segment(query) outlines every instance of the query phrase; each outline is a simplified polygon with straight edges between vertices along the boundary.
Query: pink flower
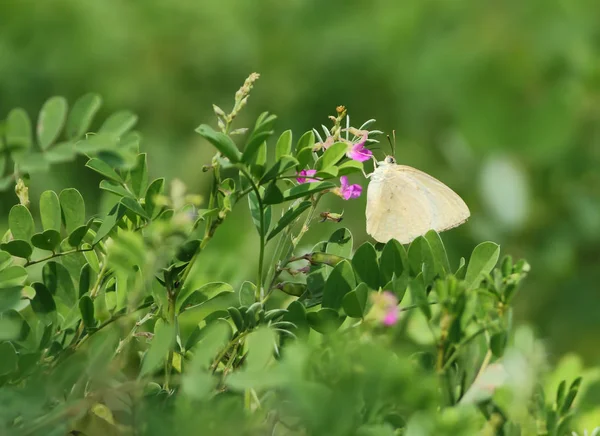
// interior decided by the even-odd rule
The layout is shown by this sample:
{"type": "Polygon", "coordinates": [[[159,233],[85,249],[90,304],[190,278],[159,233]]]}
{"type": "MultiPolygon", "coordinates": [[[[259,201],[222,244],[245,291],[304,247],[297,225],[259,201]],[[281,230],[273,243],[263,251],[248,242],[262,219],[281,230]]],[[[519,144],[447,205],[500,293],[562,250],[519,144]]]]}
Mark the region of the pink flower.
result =
{"type": "Polygon", "coordinates": [[[340,179],[341,184],[340,188],[335,188],[334,192],[345,200],[348,200],[352,198],[357,198],[361,195],[362,191],[362,187],[360,185],[356,184],[349,185],[348,182],[347,176],[342,176],[340,179]]]}
{"type": "Polygon", "coordinates": [[[352,159],[357,161],[362,162],[366,161],[372,157],[372,151],[365,148],[366,139],[361,140],[363,141],[350,145],[347,152],[347,156],[352,159]]]}
{"type": "Polygon", "coordinates": [[[319,180],[315,179],[305,176],[311,176],[315,175],[317,171],[314,169],[309,169],[307,170],[301,170],[299,174],[298,172],[297,182],[301,184],[303,183],[310,182],[315,182],[319,180]]]}
{"type": "Polygon", "coordinates": [[[397,297],[391,291],[384,291],[381,293],[377,293],[371,294],[371,298],[374,304],[372,311],[372,316],[384,325],[389,327],[397,323],[400,317],[400,310],[397,297]]]}

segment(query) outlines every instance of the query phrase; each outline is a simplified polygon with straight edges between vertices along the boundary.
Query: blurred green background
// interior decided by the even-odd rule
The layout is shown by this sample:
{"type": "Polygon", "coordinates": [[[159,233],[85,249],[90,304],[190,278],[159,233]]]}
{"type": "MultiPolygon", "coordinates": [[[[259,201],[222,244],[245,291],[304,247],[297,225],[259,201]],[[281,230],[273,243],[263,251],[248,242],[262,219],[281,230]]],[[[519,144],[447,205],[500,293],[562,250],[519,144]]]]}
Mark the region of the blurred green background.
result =
{"type": "MultiPolygon", "coordinates": [[[[531,322],[548,344],[552,359],[568,351],[577,351],[590,362],[598,356],[600,259],[600,54],[599,2],[588,0],[511,0],[500,2],[429,0],[334,0],[242,1],[146,0],[142,2],[61,0],[50,1],[6,0],[0,4],[0,119],[16,106],[24,107],[34,120],[43,102],[52,95],[64,95],[70,101],[91,90],[104,97],[104,116],[122,107],[140,114],[138,128],[144,136],[143,149],[148,151],[152,176],[180,177],[193,192],[206,193],[209,178],[199,170],[214,152],[193,130],[202,122],[215,122],[211,106],[213,102],[229,110],[236,90],[251,71],[262,73],[238,126],[248,125],[266,109],[279,115],[278,131],[292,127],[296,139],[305,131],[324,123],[338,104],[345,104],[356,127],[369,118],[377,118],[376,128],[398,134],[397,160],[428,172],[454,188],[470,206],[473,216],[466,225],[442,235],[455,261],[483,239],[501,243],[503,252],[529,259],[533,271],[517,301],[517,322],[531,322]]],[[[242,204],[219,231],[203,261],[209,277],[237,283],[254,273],[257,237],[242,204]]],[[[42,190],[74,186],[98,202],[90,214],[102,210],[98,180],[81,162],[53,167],[51,174],[34,177],[31,190],[34,203],[42,190]]],[[[325,207],[346,213],[344,223],[352,230],[358,243],[365,239],[364,198],[352,201],[333,200],[325,207]]],[[[6,227],[6,213],[17,200],[12,191],[0,195],[1,227],[6,227]]],[[[316,242],[338,225],[328,222],[311,230],[309,241],[316,242]]],[[[352,181],[367,185],[362,176],[352,181]]]]}

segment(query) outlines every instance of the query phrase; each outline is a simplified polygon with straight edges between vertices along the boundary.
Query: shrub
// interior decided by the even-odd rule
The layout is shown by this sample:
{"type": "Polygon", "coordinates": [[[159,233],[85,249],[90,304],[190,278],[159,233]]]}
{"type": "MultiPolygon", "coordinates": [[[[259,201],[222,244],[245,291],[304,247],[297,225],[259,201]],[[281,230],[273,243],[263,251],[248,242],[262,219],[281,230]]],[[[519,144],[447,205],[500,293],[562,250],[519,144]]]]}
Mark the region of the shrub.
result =
{"type": "Polygon", "coordinates": [[[217,149],[213,160],[202,168],[213,176],[207,205],[174,179],[167,190],[164,178],[149,180],[146,155],[139,152],[139,135],[132,130],[136,117],[127,111],[111,115],[93,135],[89,131],[101,101],[97,95],[85,95],[69,111],[66,100],[57,96],[45,102],[37,121],[35,142],[28,114],[18,108],[10,112],[1,129],[1,186],[14,187],[19,200],[9,213],[9,227],[0,244],[0,427],[5,434],[215,434],[382,435],[563,434],[570,429],[571,408],[582,379],[564,382],[546,397],[539,382],[545,370],[545,352],[528,328],[512,326],[512,300],[529,270],[528,262],[506,256],[499,262],[500,246],[484,241],[456,266],[450,263],[440,235],[432,230],[405,247],[394,240],[384,244],[364,243],[355,248],[351,230],[342,227],[307,252],[298,252],[303,235],[320,220],[341,221],[341,215],[319,210],[320,199],[329,194],[349,199],[361,194],[361,187],[347,184],[346,175],[365,172],[361,159],[353,159],[352,151],[374,141],[380,132],[368,130],[374,120],[352,128],[344,107],[337,107],[332,129],[308,131],[295,142],[289,130],[272,140],[275,116],[264,112],[251,129],[232,129],[236,116],[246,103],[257,76],[252,74],[235,96],[233,109],[228,113],[215,105],[218,129],[202,124],[196,131],[217,149]],[[248,206],[258,235],[256,280],[238,284],[205,281],[197,266],[204,261],[206,247],[234,207],[248,206]],[[73,161],[85,154],[88,168],[103,177],[99,188],[110,193],[115,201],[107,215],[87,217],[84,198],[75,188],[41,193],[38,224],[31,214],[27,180],[57,162],[73,161]]]}

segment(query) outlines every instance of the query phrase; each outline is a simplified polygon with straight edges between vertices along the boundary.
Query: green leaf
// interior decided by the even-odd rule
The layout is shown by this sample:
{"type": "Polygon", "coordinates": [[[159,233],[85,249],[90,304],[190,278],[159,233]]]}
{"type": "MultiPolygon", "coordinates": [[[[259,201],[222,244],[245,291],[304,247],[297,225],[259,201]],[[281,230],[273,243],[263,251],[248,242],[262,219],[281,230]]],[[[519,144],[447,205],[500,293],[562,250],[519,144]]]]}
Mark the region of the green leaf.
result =
{"type": "Polygon", "coordinates": [[[345,260],[336,265],[328,277],[324,287],[322,303],[322,307],[327,308],[335,309],[337,310],[341,308],[343,299],[345,295],[356,287],[356,281],[352,267],[349,261],[345,260]]]}
{"type": "Polygon", "coordinates": [[[114,194],[120,197],[125,197],[133,199],[133,195],[122,185],[109,180],[102,180],[99,185],[100,189],[114,194]]]}
{"type": "Polygon", "coordinates": [[[0,251],[0,271],[4,269],[12,264],[12,258],[10,254],[4,251],[0,251]]]}
{"type": "Polygon", "coordinates": [[[88,295],[85,295],[80,298],[79,303],[79,308],[84,326],[88,329],[92,328],[96,326],[96,321],[94,315],[94,304],[92,300],[88,295]]]}
{"type": "Polygon", "coordinates": [[[202,240],[191,240],[184,243],[178,250],[176,257],[179,260],[183,262],[189,262],[193,257],[196,253],[200,246],[202,240]]]}
{"type": "Polygon", "coordinates": [[[162,364],[175,342],[175,328],[170,325],[162,323],[156,323],[154,334],[150,347],[144,356],[141,369],[139,374],[139,378],[142,378],[155,370],[162,364]]]}
{"type": "Polygon", "coordinates": [[[399,276],[393,275],[392,279],[388,283],[383,286],[384,289],[392,291],[397,297],[398,301],[402,301],[407,289],[409,282],[409,275],[407,270],[399,276]]]}
{"type": "Polygon", "coordinates": [[[566,415],[571,407],[577,395],[582,381],[582,377],[577,377],[572,383],[565,397],[564,401],[560,410],[561,415],[566,415]]]}
{"type": "Polygon", "coordinates": [[[353,248],[353,237],[351,232],[346,228],[340,228],[333,232],[326,243],[325,251],[329,254],[331,254],[342,257],[349,258],[352,256],[353,248]]]}
{"type": "Polygon", "coordinates": [[[280,136],[277,142],[276,147],[276,158],[275,156],[276,161],[280,160],[283,156],[287,155],[291,155],[292,143],[292,130],[285,130],[280,136]]]}
{"type": "Polygon", "coordinates": [[[425,234],[425,238],[428,242],[430,246],[434,260],[435,264],[435,270],[438,275],[443,278],[451,271],[449,262],[445,248],[439,234],[434,230],[430,230],[425,234]]]}
{"type": "Polygon", "coordinates": [[[490,273],[498,261],[500,250],[499,245],[492,242],[483,242],[475,247],[468,263],[465,278],[465,283],[468,289],[473,289],[477,288],[485,276],[485,275],[490,273]]]}
{"type": "Polygon", "coordinates": [[[87,225],[83,225],[78,227],[71,232],[68,237],[68,242],[72,247],[76,247],[80,245],[83,239],[86,235],[88,231],[88,227],[87,225]]]}
{"type": "Polygon", "coordinates": [[[361,318],[364,316],[366,309],[369,291],[368,286],[364,283],[359,283],[357,287],[353,290],[345,295],[342,302],[342,307],[346,315],[355,318],[361,318]]]}
{"type": "Polygon", "coordinates": [[[287,201],[317,193],[322,191],[326,189],[331,189],[336,187],[336,185],[330,182],[318,182],[314,183],[306,183],[295,186],[294,187],[283,192],[284,201],[287,201]]]}
{"type": "Polygon", "coordinates": [[[297,154],[302,150],[306,148],[310,149],[311,151],[314,146],[315,142],[315,137],[313,131],[311,130],[312,131],[308,131],[302,135],[298,142],[296,146],[296,154],[297,154]]]}
{"type": "Polygon", "coordinates": [[[297,327],[294,329],[290,329],[296,336],[301,337],[306,337],[309,333],[310,328],[308,323],[306,310],[303,304],[296,300],[294,300],[288,305],[287,310],[287,314],[286,312],[281,320],[293,323],[297,327]]]}
{"type": "Polygon", "coordinates": [[[507,341],[507,336],[506,332],[498,332],[491,336],[490,341],[490,348],[494,356],[499,358],[503,356],[506,347],[507,341]]]}
{"type": "Polygon", "coordinates": [[[90,265],[86,263],[81,269],[80,273],[79,280],[78,298],[80,298],[87,293],[88,293],[92,285],[93,275],[90,265]]]}
{"type": "Polygon", "coordinates": [[[338,174],[338,168],[336,167],[329,167],[329,168],[318,171],[313,177],[317,179],[329,179],[336,178],[338,174]]]}
{"type": "Polygon", "coordinates": [[[4,376],[10,374],[14,372],[18,369],[18,356],[16,351],[13,345],[9,342],[0,342],[0,356],[2,356],[2,359],[0,359],[0,376],[4,376]]]}
{"type": "Polygon", "coordinates": [[[54,261],[49,261],[43,266],[42,273],[43,283],[51,294],[56,296],[69,305],[73,305],[77,302],[77,297],[74,285],[69,272],[66,267],[59,263],[54,261]]]}
{"type": "Polygon", "coordinates": [[[130,171],[131,185],[133,192],[139,199],[143,194],[146,190],[148,184],[147,163],[147,153],[143,153],[138,155],[136,161],[136,166],[130,171]]]}
{"type": "Polygon", "coordinates": [[[264,369],[266,367],[273,357],[274,347],[277,341],[276,340],[275,333],[270,327],[261,327],[249,334],[247,340],[248,356],[244,370],[252,372],[264,369]]]}
{"type": "Polygon", "coordinates": [[[155,196],[162,194],[164,188],[165,178],[160,178],[153,181],[148,187],[146,191],[145,198],[145,206],[144,206],[148,216],[155,217],[155,214],[160,210],[160,206],[157,205],[155,196]]]}
{"type": "Polygon", "coordinates": [[[123,182],[122,178],[115,172],[111,166],[102,160],[98,158],[93,158],[87,161],[85,166],[89,168],[98,173],[104,177],[120,184],[124,183],[123,182]]]}
{"type": "Polygon", "coordinates": [[[423,272],[423,278],[425,283],[429,284],[435,276],[435,263],[429,242],[421,235],[410,244],[408,251],[408,259],[412,274],[415,276],[422,272],[423,272]]]}
{"type": "Polygon", "coordinates": [[[115,135],[118,137],[123,135],[133,127],[137,123],[138,117],[131,112],[126,110],[122,110],[114,113],[107,118],[97,133],[110,133],[115,135]]]}
{"type": "Polygon", "coordinates": [[[137,215],[147,220],[150,220],[150,217],[139,203],[138,201],[130,197],[125,197],[121,199],[120,203],[137,215]]]}
{"type": "Polygon", "coordinates": [[[63,142],[55,145],[50,149],[45,151],[44,156],[45,160],[49,163],[59,163],[70,162],[74,160],[77,154],[77,151],[73,142],[63,142]]]}
{"type": "Polygon", "coordinates": [[[265,172],[265,168],[267,160],[267,145],[264,141],[259,147],[257,152],[251,160],[250,167],[251,174],[256,178],[259,179],[263,176],[265,172]]]}
{"type": "Polygon", "coordinates": [[[21,291],[24,286],[14,286],[16,287],[4,288],[6,287],[0,288],[0,314],[8,310],[15,308],[17,308],[20,303],[21,299],[21,291]]]}
{"type": "Polygon", "coordinates": [[[263,142],[273,133],[272,129],[274,122],[277,117],[274,115],[269,115],[265,112],[259,116],[254,129],[251,133],[249,137],[242,156],[242,160],[246,163],[249,164],[263,142]]]}
{"type": "Polygon", "coordinates": [[[76,142],[75,147],[76,151],[81,154],[89,155],[104,153],[116,153],[119,139],[116,135],[108,133],[96,133],[94,134],[89,134],[87,137],[76,142]]]}
{"type": "Polygon", "coordinates": [[[238,163],[240,160],[242,155],[235,144],[230,137],[223,133],[214,131],[211,127],[205,124],[201,124],[196,130],[196,132],[209,141],[213,146],[233,163],[238,163]]]}
{"type": "Polygon", "coordinates": [[[19,170],[24,173],[31,173],[44,172],[48,170],[50,166],[49,162],[46,159],[44,154],[36,152],[28,152],[26,153],[17,155],[13,154],[13,157],[18,166],[19,170]]]}
{"type": "Polygon", "coordinates": [[[337,330],[344,321],[345,317],[339,315],[336,310],[329,308],[324,308],[316,312],[309,312],[307,315],[307,319],[311,327],[316,331],[323,334],[328,334],[337,330]]]}
{"type": "Polygon", "coordinates": [[[459,264],[459,266],[454,274],[456,278],[460,280],[464,280],[466,273],[466,262],[464,257],[461,257],[459,264]]]}
{"type": "Polygon", "coordinates": [[[382,251],[380,262],[380,267],[381,279],[380,284],[382,287],[386,285],[395,277],[400,277],[403,273],[409,269],[408,257],[406,252],[404,246],[394,239],[390,239],[385,245],[382,251]]]}
{"type": "Polygon", "coordinates": [[[14,256],[26,259],[29,259],[33,251],[32,247],[28,241],[20,240],[16,239],[0,245],[0,249],[4,250],[14,256]]]}
{"type": "Polygon", "coordinates": [[[52,229],[50,229],[43,232],[34,234],[31,238],[32,245],[38,248],[45,250],[54,252],[59,245],[61,241],[61,237],[59,231],[52,229]]]}
{"type": "Polygon", "coordinates": [[[280,204],[283,200],[283,195],[280,189],[279,189],[275,180],[273,180],[267,187],[267,189],[265,190],[263,202],[266,204],[280,204]]]}
{"type": "Polygon", "coordinates": [[[255,301],[256,287],[253,283],[248,281],[244,281],[241,286],[239,292],[239,301],[241,306],[251,306],[255,301]]]}
{"type": "Polygon", "coordinates": [[[20,108],[17,108],[10,111],[5,122],[5,135],[7,147],[10,149],[30,149],[32,145],[32,127],[30,119],[26,111],[20,108]]]}
{"type": "Polygon", "coordinates": [[[358,161],[352,160],[347,160],[338,166],[338,176],[342,176],[360,172],[364,169],[363,163],[358,161]]]}
{"type": "Polygon", "coordinates": [[[66,129],[66,136],[71,139],[76,139],[84,135],[89,129],[94,117],[100,108],[102,103],[102,99],[99,95],[92,93],[88,93],[79,98],[72,107],[67,120],[66,129]]]}
{"type": "Polygon", "coordinates": [[[227,310],[238,332],[243,332],[245,329],[245,325],[243,317],[241,313],[237,308],[233,307],[229,307],[227,310]]]}
{"type": "Polygon", "coordinates": [[[59,200],[62,212],[62,216],[65,226],[67,232],[70,233],[85,223],[85,204],[82,196],[79,191],[73,188],[69,188],[61,191],[59,195],[59,200]]]}
{"type": "Polygon", "coordinates": [[[90,266],[94,272],[99,273],[100,271],[100,266],[98,257],[95,251],[93,250],[89,250],[92,247],[88,244],[83,244],[81,248],[84,249],[89,249],[87,250],[89,251],[84,251],[83,254],[87,262],[90,266]]]}
{"type": "MultiPolygon", "coordinates": [[[[275,227],[269,234],[267,238],[267,242],[278,234],[289,225],[293,223],[304,211],[310,207],[312,203],[310,201],[306,200],[288,209],[281,218],[280,218],[275,227]]],[[[265,195],[265,201],[266,199],[266,193],[265,195]]]]}
{"type": "Polygon", "coordinates": [[[31,306],[34,312],[44,320],[46,325],[48,325],[52,318],[53,314],[56,310],[56,305],[52,295],[45,285],[42,283],[36,282],[31,285],[35,290],[35,297],[31,301],[31,306]]]}
{"type": "Polygon", "coordinates": [[[249,208],[254,225],[260,236],[261,232],[261,212],[257,196],[255,192],[251,191],[248,195],[249,208]]]}
{"type": "Polygon", "coordinates": [[[213,282],[204,284],[198,288],[192,283],[188,284],[187,281],[177,296],[176,311],[179,312],[191,306],[197,305],[207,301],[219,295],[225,294],[234,293],[233,288],[229,284],[222,282],[213,282]]]}
{"type": "Polygon", "coordinates": [[[61,226],[61,209],[59,199],[57,195],[54,191],[49,190],[42,193],[40,199],[40,212],[42,223],[44,230],[52,229],[60,232],[61,226]]]}
{"type": "Polygon", "coordinates": [[[39,145],[42,150],[46,150],[58,137],[66,121],[68,109],[68,103],[64,97],[56,96],[47,100],[42,107],[38,118],[37,129],[37,134],[39,145]]]}
{"type": "Polygon", "coordinates": [[[431,319],[432,314],[431,312],[431,308],[427,299],[427,296],[425,286],[423,282],[423,276],[421,272],[416,278],[412,279],[409,284],[409,288],[412,301],[419,307],[428,320],[431,319]]]}
{"type": "Polygon", "coordinates": [[[307,168],[313,162],[314,158],[314,153],[311,148],[305,148],[297,152],[296,157],[298,161],[297,171],[307,168]]]}
{"type": "Polygon", "coordinates": [[[274,179],[278,176],[283,174],[290,169],[295,167],[298,165],[298,161],[294,158],[290,156],[284,156],[279,160],[275,162],[275,163],[266,173],[260,180],[260,184],[264,184],[274,179]]]}
{"type": "Polygon", "coordinates": [[[125,214],[126,209],[125,206],[119,203],[113,207],[103,221],[100,227],[97,232],[92,244],[95,245],[102,240],[108,235],[121,219],[125,214]]]}
{"type": "Polygon", "coordinates": [[[377,290],[379,287],[379,268],[377,260],[377,254],[373,245],[368,242],[365,242],[357,249],[352,259],[352,265],[358,276],[365,283],[372,289],[377,290]]]}
{"type": "Polygon", "coordinates": [[[8,221],[10,230],[15,240],[16,239],[29,240],[35,231],[35,225],[31,214],[28,208],[19,204],[12,207],[9,213],[8,221]]]}
{"type": "Polygon", "coordinates": [[[337,164],[341,158],[345,155],[348,148],[348,144],[341,142],[334,144],[327,148],[321,157],[316,161],[315,166],[316,170],[323,170],[331,167],[337,164]]]}
{"type": "Polygon", "coordinates": [[[24,267],[15,265],[6,268],[0,271],[0,288],[9,288],[15,286],[22,285],[27,278],[27,272],[24,267]]]}

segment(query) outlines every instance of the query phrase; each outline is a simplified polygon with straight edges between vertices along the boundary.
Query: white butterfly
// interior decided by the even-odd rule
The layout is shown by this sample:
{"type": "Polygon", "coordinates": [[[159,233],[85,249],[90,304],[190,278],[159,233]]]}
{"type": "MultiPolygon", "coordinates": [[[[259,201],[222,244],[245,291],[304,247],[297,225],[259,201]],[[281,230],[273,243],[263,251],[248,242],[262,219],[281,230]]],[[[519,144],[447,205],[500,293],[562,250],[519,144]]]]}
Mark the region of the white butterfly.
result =
{"type": "Polygon", "coordinates": [[[383,162],[379,162],[374,172],[370,175],[371,181],[368,186],[366,211],[367,233],[379,242],[386,242],[394,238],[404,245],[432,229],[439,232],[459,226],[469,218],[470,212],[464,201],[451,189],[436,179],[423,172],[409,166],[397,165],[393,156],[387,156],[383,162]]]}

